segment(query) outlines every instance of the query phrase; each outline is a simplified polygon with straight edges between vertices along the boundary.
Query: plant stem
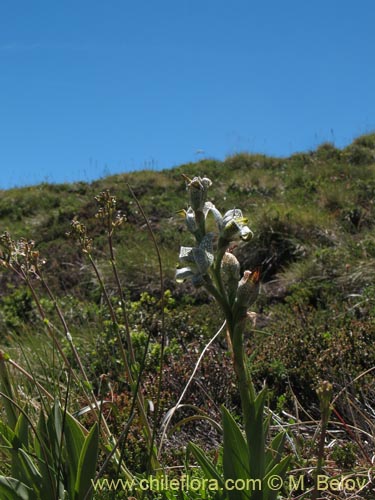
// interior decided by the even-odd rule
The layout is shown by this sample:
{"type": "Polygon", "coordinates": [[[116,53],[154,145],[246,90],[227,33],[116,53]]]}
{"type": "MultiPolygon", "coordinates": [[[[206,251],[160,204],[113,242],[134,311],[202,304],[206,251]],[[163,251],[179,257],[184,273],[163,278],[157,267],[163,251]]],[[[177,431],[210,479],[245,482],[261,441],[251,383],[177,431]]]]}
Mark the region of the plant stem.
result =
{"type": "Polygon", "coordinates": [[[318,458],[314,476],[314,488],[312,492],[311,500],[317,500],[318,496],[318,489],[317,480],[319,475],[321,474],[324,462],[324,450],[325,442],[327,427],[327,422],[322,418],[322,426],[319,443],[318,448],[318,458]]]}
{"type": "Polygon", "coordinates": [[[116,263],[113,246],[113,241],[112,236],[113,232],[111,216],[109,214],[107,221],[107,228],[108,244],[110,255],[110,261],[113,273],[115,279],[120,300],[122,309],[125,327],[127,346],[130,356],[131,365],[135,363],[135,356],[131,338],[129,321],[127,312],[126,307],[126,302],[125,298],[118,273],[116,263]]]}

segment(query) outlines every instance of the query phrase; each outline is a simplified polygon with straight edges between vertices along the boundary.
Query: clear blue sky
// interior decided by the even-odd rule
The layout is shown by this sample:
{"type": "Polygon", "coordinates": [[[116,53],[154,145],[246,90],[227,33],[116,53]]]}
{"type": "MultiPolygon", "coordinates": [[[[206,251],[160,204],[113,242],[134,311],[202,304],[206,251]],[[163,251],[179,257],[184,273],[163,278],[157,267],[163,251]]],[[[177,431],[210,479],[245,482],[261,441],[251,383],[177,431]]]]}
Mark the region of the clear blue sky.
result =
{"type": "Polygon", "coordinates": [[[167,168],[204,157],[222,158],[240,151],[259,152],[277,156],[285,156],[297,151],[313,149],[323,141],[330,141],[341,147],[351,142],[354,137],[375,130],[375,2],[371,0],[263,0],[89,0],[2,0],[0,4],[0,188],[43,182],[87,181],[113,173],[144,168],[167,168]]]}

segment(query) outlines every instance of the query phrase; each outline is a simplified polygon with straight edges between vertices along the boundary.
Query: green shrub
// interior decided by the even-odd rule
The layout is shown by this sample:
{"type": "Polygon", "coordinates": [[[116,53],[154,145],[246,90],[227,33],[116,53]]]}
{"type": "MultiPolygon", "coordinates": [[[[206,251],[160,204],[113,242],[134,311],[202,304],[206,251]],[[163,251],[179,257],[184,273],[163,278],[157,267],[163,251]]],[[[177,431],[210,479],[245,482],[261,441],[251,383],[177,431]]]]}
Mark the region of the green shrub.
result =
{"type": "Polygon", "coordinates": [[[0,300],[1,308],[1,320],[6,328],[19,333],[24,330],[25,325],[32,323],[36,319],[35,307],[31,293],[27,287],[15,288],[9,284],[9,291],[7,295],[2,296],[0,300]]]}
{"type": "Polygon", "coordinates": [[[355,443],[349,442],[338,444],[334,446],[331,454],[331,458],[336,462],[337,466],[345,470],[351,470],[355,465],[357,460],[358,454],[358,447],[355,443]]]}

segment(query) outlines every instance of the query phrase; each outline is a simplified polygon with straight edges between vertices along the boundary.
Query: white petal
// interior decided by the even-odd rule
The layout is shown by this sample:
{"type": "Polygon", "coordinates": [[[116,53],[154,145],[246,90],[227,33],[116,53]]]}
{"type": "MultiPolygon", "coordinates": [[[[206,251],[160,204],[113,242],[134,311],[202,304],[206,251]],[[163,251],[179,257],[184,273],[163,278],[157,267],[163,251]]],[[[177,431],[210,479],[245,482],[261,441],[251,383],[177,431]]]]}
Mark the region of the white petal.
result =
{"type": "Polygon", "coordinates": [[[208,214],[210,211],[213,215],[216,223],[219,229],[220,230],[221,230],[223,223],[223,218],[220,212],[215,206],[214,204],[210,202],[206,202],[204,206],[204,214],[206,218],[208,214]]]}
{"type": "Polygon", "coordinates": [[[241,209],[231,209],[224,214],[223,220],[223,224],[224,226],[233,219],[243,218],[241,209]]]}
{"type": "Polygon", "coordinates": [[[186,212],[186,224],[188,229],[191,233],[195,233],[196,232],[198,228],[197,227],[195,213],[191,206],[190,206],[186,212]]]}
{"type": "Polygon", "coordinates": [[[182,262],[194,262],[194,258],[192,252],[193,248],[191,247],[187,247],[181,246],[180,249],[179,260],[182,262]]]}
{"type": "Polygon", "coordinates": [[[241,228],[240,235],[242,240],[246,241],[250,240],[253,236],[253,232],[251,230],[248,226],[244,226],[241,228]]]}
{"type": "Polygon", "coordinates": [[[201,179],[200,178],[201,182],[202,186],[203,184],[204,189],[208,189],[212,184],[212,182],[209,178],[205,177],[201,179]]]}
{"type": "Polygon", "coordinates": [[[186,268],[177,269],[176,272],[175,276],[176,282],[181,283],[187,279],[188,279],[194,276],[194,274],[191,268],[189,267],[184,267],[186,268]]]}

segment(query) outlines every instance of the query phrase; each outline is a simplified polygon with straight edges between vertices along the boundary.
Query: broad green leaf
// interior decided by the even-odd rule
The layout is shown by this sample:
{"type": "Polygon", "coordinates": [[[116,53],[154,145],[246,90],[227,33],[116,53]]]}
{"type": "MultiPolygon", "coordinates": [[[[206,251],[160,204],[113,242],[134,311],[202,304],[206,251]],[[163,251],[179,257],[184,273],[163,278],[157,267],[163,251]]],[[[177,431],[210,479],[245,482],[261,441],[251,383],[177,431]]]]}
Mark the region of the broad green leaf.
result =
{"type": "Polygon", "coordinates": [[[265,459],[265,463],[266,473],[276,465],[281,459],[281,453],[284,445],[285,439],[285,432],[281,431],[280,433],[276,435],[270,444],[269,448],[266,453],[265,459]]]}
{"type": "Polygon", "coordinates": [[[267,481],[269,477],[274,476],[278,476],[284,479],[287,472],[289,468],[292,457],[293,456],[289,455],[283,458],[279,463],[272,468],[264,478],[263,487],[263,500],[276,500],[278,495],[279,491],[275,490],[269,490],[269,486],[267,481]]]}
{"type": "Polygon", "coordinates": [[[60,451],[57,447],[61,438],[56,435],[56,426],[59,427],[60,415],[59,417],[60,410],[56,402],[49,415],[47,423],[43,411],[40,412],[37,430],[37,434],[34,441],[35,454],[37,458],[37,464],[43,479],[41,486],[40,493],[41,498],[56,498],[57,493],[55,489],[58,489],[58,498],[63,494],[64,486],[62,478],[63,473],[62,468],[63,464],[59,456],[60,451]],[[57,422],[55,421],[57,417],[57,422]]]}
{"type": "Polygon", "coordinates": [[[42,481],[40,487],[40,498],[55,498],[56,494],[56,485],[60,486],[61,482],[55,470],[43,461],[38,459],[38,466],[41,472],[42,477],[42,481]]]}
{"type": "MultiPolygon", "coordinates": [[[[246,441],[240,429],[230,413],[225,407],[222,407],[222,413],[224,440],[223,457],[223,463],[225,480],[235,481],[238,479],[245,479],[250,478],[249,461],[249,455],[246,441]]],[[[251,498],[250,491],[245,491],[234,490],[228,491],[228,495],[231,500],[246,500],[251,498]]]]}
{"type": "Polygon", "coordinates": [[[40,491],[43,479],[39,471],[35,465],[30,455],[25,451],[21,447],[17,450],[12,450],[12,475],[19,480],[35,491],[35,492],[40,491]]]}
{"type": "Polygon", "coordinates": [[[56,463],[60,461],[59,456],[61,450],[62,424],[62,415],[60,406],[58,401],[56,400],[47,420],[48,440],[46,443],[53,454],[56,463]]]}
{"type": "Polygon", "coordinates": [[[80,455],[85,441],[84,435],[80,427],[71,415],[67,413],[65,416],[65,427],[64,431],[69,467],[69,472],[68,476],[67,487],[70,498],[74,498],[74,492],[77,476],[78,467],[80,455]]]}
{"type": "Polygon", "coordinates": [[[254,402],[255,410],[257,414],[262,414],[263,416],[263,412],[266,400],[268,394],[268,390],[265,386],[257,395],[254,402]]]}
{"type": "Polygon", "coordinates": [[[16,439],[19,444],[18,448],[20,445],[18,439],[15,435],[14,431],[7,425],[1,421],[0,422],[0,438],[1,442],[3,442],[5,446],[10,447],[14,447],[13,443],[16,439]]]}
{"type": "Polygon", "coordinates": [[[188,447],[188,451],[191,451],[194,457],[197,461],[201,468],[206,478],[211,479],[215,479],[219,487],[222,488],[224,487],[224,482],[223,478],[220,474],[216,468],[212,463],[207,457],[203,451],[203,450],[193,443],[189,443],[188,447]]]}
{"type": "MultiPolygon", "coordinates": [[[[53,460],[49,444],[49,436],[46,422],[45,417],[43,411],[41,411],[39,417],[37,429],[37,434],[34,439],[34,448],[36,456],[40,459],[41,463],[46,463],[46,460],[52,466],[53,460]]],[[[42,469],[41,472],[44,476],[44,472],[42,469]]]]}
{"type": "Polygon", "coordinates": [[[212,500],[223,500],[227,499],[227,493],[224,489],[225,484],[224,481],[224,477],[223,477],[201,449],[193,443],[189,443],[188,447],[188,451],[191,451],[200,466],[205,477],[208,481],[206,487],[209,491],[211,489],[216,491],[213,496],[208,495],[207,498],[212,498],[212,500]]]}
{"type": "Polygon", "coordinates": [[[29,425],[27,419],[24,414],[25,413],[21,412],[18,418],[15,428],[15,433],[18,438],[20,442],[27,451],[28,448],[28,431],[29,425]]]}
{"type": "Polygon", "coordinates": [[[20,481],[14,478],[10,477],[0,476],[0,498],[3,500],[36,500],[35,492],[26,485],[20,481]]]}
{"type": "Polygon", "coordinates": [[[86,500],[92,499],[93,489],[90,495],[86,495],[91,485],[91,481],[95,476],[97,461],[99,442],[99,434],[98,425],[96,422],[85,439],[81,452],[78,465],[75,489],[75,500],[82,500],[86,498],[86,500]]]}
{"type": "Polygon", "coordinates": [[[56,484],[59,485],[58,476],[53,468],[53,461],[50,465],[42,460],[36,459],[38,463],[34,463],[30,456],[22,449],[18,449],[18,454],[19,462],[23,467],[23,471],[22,475],[24,483],[33,488],[34,491],[37,492],[37,496],[42,499],[47,498],[56,498],[56,484]]]}
{"type": "MultiPolygon", "coordinates": [[[[246,434],[248,442],[249,461],[251,477],[255,479],[262,479],[265,474],[265,447],[266,433],[268,426],[268,422],[264,420],[263,413],[267,392],[265,387],[263,390],[259,392],[253,403],[252,414],[252,420],[249,424],[246,430],[246,434]]],[[[261,498],[261,496],[254,492],[254,498],[261,498]]]]}
{"type": "Polygon", "coordinates": [[[11,458],[11,476],[21,481],[28,485],[31,484],[26,470],[20,457],[18,452],[20,448],[11,448],[7,451],[9,451],[11,458]]]}
{"type": "Polygon", "coordinates": [[[54,404],[52,412],[54,421],[54,425],[55,431],[60,440],[62,433],[62,412],[58,400],[56,400],[54,404]]]}

